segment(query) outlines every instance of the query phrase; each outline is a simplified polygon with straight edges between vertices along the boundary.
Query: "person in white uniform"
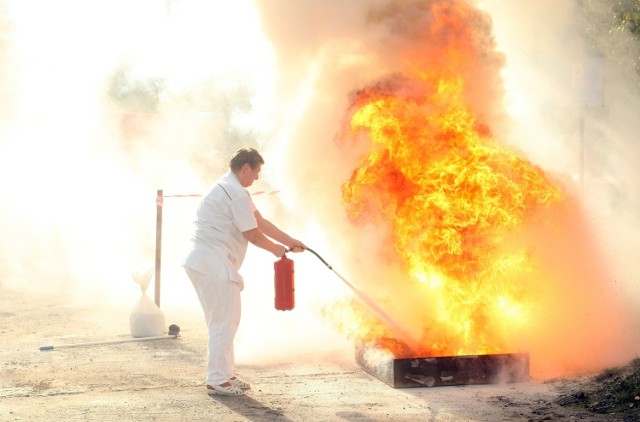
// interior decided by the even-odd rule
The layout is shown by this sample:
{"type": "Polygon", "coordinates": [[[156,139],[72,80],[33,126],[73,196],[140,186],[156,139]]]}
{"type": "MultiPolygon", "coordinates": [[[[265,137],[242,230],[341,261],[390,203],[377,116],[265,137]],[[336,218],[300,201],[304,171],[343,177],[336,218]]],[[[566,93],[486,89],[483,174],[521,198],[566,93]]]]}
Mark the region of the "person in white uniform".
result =
{"type": "Polygon", "coordinates": [[[234,375],[234,338],[240,321],[241,307],[240,294],[244,286],[239,270],[243,262],[249,242],[280,257],[288,251],[301,252],[307,248],[302,242],[293,238],[264,218],[256,208],[247,189],[258,178],[264,160],[257,150],[250,148],[242,148],[235,152],[230,161],[230,170],[214,182],[199,204],[195,221],[191,249],[184,262],[184,268],[194,287],[204,312],[208,330],[208,360],[206,382],[208,394],[240,395],[251,386],[234,375]]]}

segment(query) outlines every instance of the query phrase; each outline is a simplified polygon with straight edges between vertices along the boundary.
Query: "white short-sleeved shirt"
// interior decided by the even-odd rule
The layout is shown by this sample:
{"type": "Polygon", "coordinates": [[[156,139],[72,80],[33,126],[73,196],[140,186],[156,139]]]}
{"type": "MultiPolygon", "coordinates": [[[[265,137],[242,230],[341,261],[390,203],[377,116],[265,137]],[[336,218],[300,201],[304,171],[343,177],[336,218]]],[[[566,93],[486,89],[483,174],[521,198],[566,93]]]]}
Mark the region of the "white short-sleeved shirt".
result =
{"type": "Polygon", "coordinates": [[[192,238],[192,249],[185,260],[184,265],[207,275],[226,277],[231,281],[239,283],[242,289],[243,283],[242,276],[238,273],[244,259],[248,243],[242,232],[257,228],[257,223],[255,215],[256,208],[248,192],[240,183],[237,177],[233,172],[229,171],[213,183],[208,192],[203,198],[197,211],[197,216],[194,222],[194,234],[192,238]]]}

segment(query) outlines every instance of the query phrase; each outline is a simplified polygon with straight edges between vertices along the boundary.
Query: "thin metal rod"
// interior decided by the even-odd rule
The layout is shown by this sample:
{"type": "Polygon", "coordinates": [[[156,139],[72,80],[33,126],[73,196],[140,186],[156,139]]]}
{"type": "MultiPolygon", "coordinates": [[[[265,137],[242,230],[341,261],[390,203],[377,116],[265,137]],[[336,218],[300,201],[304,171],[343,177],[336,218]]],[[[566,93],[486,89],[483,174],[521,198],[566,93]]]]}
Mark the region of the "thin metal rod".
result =
{"type": "Polygon", "coordinates": [[[41,351],[47,351],[64,348],[71,348],[89,346],[114,344],[132,342],[137,342],[157,340],[171,339],[175,339],[178,337],[178,333],[174,335],[152,336],[149,337],[133,338],[117,340],[112,340],[91,342],[79,343],[73,343],[60,345],[56,346],[52,345],[42,346],[38,349],[41,351]]]}
{"type": "Polygon", "coordinates": [[[156,207],[156,242],[155,265],[155,286],[154,290],[155,296],[155,304],[160,308],[160,295],[161,273],[161,258],[162,236],[162,219],[163,197],[163,190],[157,190],[156,207]]]}
{"type": "Polygon", "coordinates": [[[585,183],[585,128],[584,107],[582,107],[580,111],[579,120],[579,131],[580,151],[580,155],[579,159],[580,163],[580,191],[581,195],[584,195],[585,183]]]}

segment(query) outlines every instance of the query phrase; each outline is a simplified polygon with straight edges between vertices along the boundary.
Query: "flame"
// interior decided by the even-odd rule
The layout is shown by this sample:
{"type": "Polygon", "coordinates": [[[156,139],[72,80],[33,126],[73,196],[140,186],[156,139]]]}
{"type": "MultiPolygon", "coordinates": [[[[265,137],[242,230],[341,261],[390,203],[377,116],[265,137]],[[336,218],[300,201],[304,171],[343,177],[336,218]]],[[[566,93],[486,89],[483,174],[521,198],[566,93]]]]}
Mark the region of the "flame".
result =
{"type": "MultiPolygon", "coordinates": [[[[446,31],[459,35],[448,38],[434,56],[438,60],[408,59],[404,71],[358,92],[349,111],[349,127],[341,140],[344,144],[369,142],[368,155],[362,157],[351,177],[343,186],[343,199],[348,216],[354,224],[388,228],[385,244],[393,246],[383,253],[385,261],[399,265],[407,275],[407,280],[389,282],[400,288],[411,290],[413,296],[429,305],[429,312],[421,312],[421,332],[419,344],[411,345],[422,356],[438,356],[504,352],[507,334],[527,326],[536,300],[534,285],[536,262],[524,247],[514,247],[510,241],[515,233],[543,216],[545,210],[562,201],[564,194],[540,168],[518,156],[494,139],[487,125],[478,119],[469,103],[470,71],[463,69],[472,47],[471,30],[463,26],[468,10],[455,1],[449,4],[433,2],[431,12],[434,19],[427,37],[446,31]]],[[[383,324],[353,303],[342,303],[334,319],[362,339],[380,339],[392,334],[382,328],[383,324]]]]}

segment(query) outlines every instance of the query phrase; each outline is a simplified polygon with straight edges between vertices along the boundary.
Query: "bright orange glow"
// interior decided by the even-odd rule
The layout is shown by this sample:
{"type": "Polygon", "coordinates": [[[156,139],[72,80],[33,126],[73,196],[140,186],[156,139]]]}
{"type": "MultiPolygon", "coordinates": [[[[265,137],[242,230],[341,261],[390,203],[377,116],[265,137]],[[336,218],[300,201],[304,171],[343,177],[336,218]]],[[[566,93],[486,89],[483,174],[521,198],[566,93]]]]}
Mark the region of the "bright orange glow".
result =
{"type": "MultiPolygon", "coordinates": [[[[537,296],[531,284],[531,273],[536,271],[535,259],[522,247],[504,247],[512,235],[533,222],[552,206],[562,201],[563,194],[540,169],[501,145],[493,139],[486,125],[477,119],[466,99],[468,81],[462,71],[457,74],[456,70],[474,63],[467,60],[472,44],[469,29],[464,27],[465,8],[457,9],[454,1],[451,6],[436,6],[433,11],[434,21],[430,36],[444,31],[463,35],[451,37],[434,56],[439,60],[407,59],[406,72],[383,88],[379,86],[361,91],[354,101],[350,114],[350,129],[342,141],[346,143],[368,141],[371,147],[343,187],[343,200],[350,219],[356,224],[388,227],[390,248],[384,259],[397,263],[407,273],[407,280],[389,281],[424,298],[424,306],[430,310],[415,313],[422,332],[418,348],[421,356],[437,356],[505,352],[505,339],[509,333],[527,326],[537,296]],[[510,321],[506,333],[504,321],[510,321]]],[[[351,306],[351,316],[345,314],[347,306],[340,304],[340,315],[332,315],[362,339],[375,338],[379,341],[390,333],[381,332],[380,322],[351,306]]],[[[399,348],[389,346],[398,354],[399,348]]]]}

